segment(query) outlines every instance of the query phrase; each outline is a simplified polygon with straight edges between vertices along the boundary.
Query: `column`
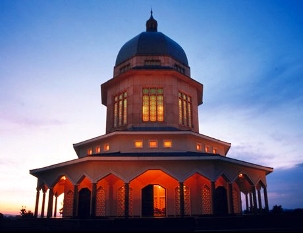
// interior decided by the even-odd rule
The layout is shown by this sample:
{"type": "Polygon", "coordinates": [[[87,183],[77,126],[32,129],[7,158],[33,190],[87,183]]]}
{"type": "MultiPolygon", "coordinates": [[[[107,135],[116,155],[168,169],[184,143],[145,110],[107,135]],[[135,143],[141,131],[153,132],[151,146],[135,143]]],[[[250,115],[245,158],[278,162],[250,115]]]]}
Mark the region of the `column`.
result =
{"type": "Polygon", "coordinates": [[[180,190],[180,213],[181,217],[184,217],[185,213],[184,212],[184,186],[183,182],[179,182],[180,190]]]}
{"type": "Polygon", "coordinates": [[[246,212],[249,213],[249,208],[248,199],[248,195],[246,192],[245,194],[246,208],[246,212]]]}
{"type": "Polygon", "coordinates": [[[49,188],[49,194],[48,203],[47,218],[48,218],[52,217],[53,201],[53,188],[49,188]]]}
{"type": "Polygon", "coordinates": [[[58,194],[56,191],[55,196],[55,200],[54,213],[54,217],[58,216],[57,215],[57,202],[58,194]]]}
{"type": "Polygon", "coordinates": [[[258,197],[258,201],[259,213],[262,213],[262,208],[261,193],[259,188],[257,191],[258,197]]]}
{"type": "Polygon", "coordinates": [[[257,213],[257,203],[256,194],[256,190],[255,186],[252,187],[253,199],[253,212],[256,213],[257,213]]]}
{"type": "Polygon", "coordinates": [[[124,186],[125,191],[125,195],[124,202],[125,200],[124,207],[125,207],[124,209],[125,213],[124,214],[125,218],[128,218],[129,216],[129,183],[125,183],[124,186]]]}
{"type": "Polygon", "coordinates": [[[268,188],[264,187],[264,194],[265,208],[265,212],[268,213],[269,212],[268,199],[267,193],[267,189],[268,188]]]}
{"type": "Polygon", "coordinates": [[[108,213],[105,215],[113,216],[117,214],[116,208],[115,208],[113,195],[114,191],[113,192],[113,187],[112,183],[109,183],[108,190],[108,198],[107,202],[109,202],[109,204],[107,204],[108,208],[106,208],[110,211],[105,211],[108,213]]]}
{"type": "Polygon", "coordinates": [[[79,197],[78,192],[78,185],[74,185],[74,190],[73,205],[73,218],[77,218],[78,216],[78,195],[79,197]]]}
{"type": "Polygon", "coordinates": [[[38,210],[39,202],[40,190],[37,186],[36,191],[36,199],[35,208],[34,217],[37,217],[38,215],[38,210]]]}
{"type": "Polygon", "coordinates": [[[92,183],[91,201],[91,216],[93,219],[96,215],[96,203],[97,205],[96,200],[97,184],[98,183],[92,183]]]}
{"type": "Polygon", "coordinates": [[[211,200],[212,198],[211,204],[212,214],[215,214],[215,182],[213,181],[211,181],[211,200]]]}
{"type": "Polygon", "coordinates": [[[45,195],[46,191],[45,188],[42,188],[43,194],[42,204],[41,211],[41,218],[45,217],[44,216],[45,201],[45,195]]]}
{"type": "Polygon", "coordinates": [[[233,190],[232,183],[229,183],[229,187],[228,185],[229,191],[229,205],[230,209],[229,207],[229,212],[230,214],[234,214],[234,210],[233,199],[233,190]]]}
{"type": "Polygon", "coordinates": [[[252,213],[253,211],[253,203],[252,198],[253,200],[252,196],[252,192],[249,193],[249,198],[250,204],[249,202],[250,206],[250,211],[248,212],[252,213]]]}

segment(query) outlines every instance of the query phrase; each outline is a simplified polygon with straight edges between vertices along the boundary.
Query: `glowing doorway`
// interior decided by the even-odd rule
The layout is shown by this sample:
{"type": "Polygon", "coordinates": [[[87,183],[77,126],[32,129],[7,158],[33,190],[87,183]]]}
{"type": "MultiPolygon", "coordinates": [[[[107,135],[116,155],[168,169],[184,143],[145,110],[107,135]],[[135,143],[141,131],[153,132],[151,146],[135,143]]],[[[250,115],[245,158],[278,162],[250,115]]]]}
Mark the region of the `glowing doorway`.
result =
{"type": "Polygon", "coordinates": [[[166,189],[159,185],[148,185],[142,189],[142,216],[145,217],[165,217],[166,215],[166,189]]]}

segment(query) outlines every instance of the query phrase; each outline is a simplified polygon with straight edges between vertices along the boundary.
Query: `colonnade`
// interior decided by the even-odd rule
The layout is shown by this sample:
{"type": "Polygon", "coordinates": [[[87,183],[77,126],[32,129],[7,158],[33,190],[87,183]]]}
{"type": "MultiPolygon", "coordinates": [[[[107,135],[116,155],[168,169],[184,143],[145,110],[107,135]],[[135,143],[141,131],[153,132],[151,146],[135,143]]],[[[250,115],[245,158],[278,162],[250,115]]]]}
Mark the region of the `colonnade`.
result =
{"type": "MultiPolygon", "coordinates": [[[[47,218],[57,217],[57,206],[58,194],[53,192],[53,187],[46,188],[46,185],[41,188],[36,188],[36,200],[34,216],[38,218],[38,211],[40,199],[40,191],[42,191],[42,198],[40,218],[48,217],[47,218]],[[48,190],[48,198],[47,213],[45,217],[45,204],[46,194],[48,190]],[[55,203],[53,206],[54,196],[55,198],[55,203]]],[[[266,187],[262,186],[264,193],[263,197],[265,206],[263,210],[262,205],[262,201],[261,188],[257,189],[256,190],[256,186],[252,186],[250,192],[244,193],[245,199],[246,208],[245,212],[252,214],[264,213],[269,212],[267,192],[266,187]]],[[[92,218],[96,217],[97,183],[92,183],[91,192],[90,203],[90,217],[92,218]]],[[[228,214],[235,214],[234,206],[234,202],[233,189],[232,183],[228,183],[227,188],[227,194],[228,214]]],[[[74,185],[73,194],[73,207],[72,218],[78,218],[79,191],[78,189],[79,185],[74,185]]],[[[124,217],[127,218],[129,217],[129,199],[130,201],[129,192],[129,183],[124,183],[125,192],[124,193],[124,217]]],[[[184,217],[185,215],[184,186],[184,182],[179,182],[180,192],[180,217],[184,217]]],[[[215,215],[215,182],[213,181],[209,183],[211,183],[211,213],[215,215]]]]}

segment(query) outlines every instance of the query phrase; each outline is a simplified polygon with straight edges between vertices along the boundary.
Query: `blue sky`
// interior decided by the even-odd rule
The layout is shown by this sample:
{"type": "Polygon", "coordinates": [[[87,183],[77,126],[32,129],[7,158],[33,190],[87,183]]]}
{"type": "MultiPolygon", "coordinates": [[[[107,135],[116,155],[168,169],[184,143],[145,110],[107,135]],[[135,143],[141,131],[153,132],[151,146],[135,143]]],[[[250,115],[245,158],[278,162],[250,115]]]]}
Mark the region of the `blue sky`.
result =
{"type": "Polygon", "coordinates": [[[274,168],[274,172],[267,176],[269,205],[270,209],[277,204],[286,209],[293,208],[303,208],[303,151],[303,109],[303,1],[285,0],[207,0],[175,1],[164,0],[148,1],[76,0],[72,1],[58,0],[0,0],[0,179],[0,212],[6,214],[18,214],[22,206],[26,206],[28,210],[34,210],[37,179],[29,174],[29,170],[77,158],[72,145],[76,143],[105,133],[106,109],[101,103],[100,85],[112,77],[116,56],[124,43],[145,30],[145,24],[152,8],[154,17],[158,22],[158,31],[162,32],[181,45],[186,52],[191,70],[191,77],[204,85],[204,102],[199,108],[200,133],[231,143],[231,149],[226,156],[274,168]]]}

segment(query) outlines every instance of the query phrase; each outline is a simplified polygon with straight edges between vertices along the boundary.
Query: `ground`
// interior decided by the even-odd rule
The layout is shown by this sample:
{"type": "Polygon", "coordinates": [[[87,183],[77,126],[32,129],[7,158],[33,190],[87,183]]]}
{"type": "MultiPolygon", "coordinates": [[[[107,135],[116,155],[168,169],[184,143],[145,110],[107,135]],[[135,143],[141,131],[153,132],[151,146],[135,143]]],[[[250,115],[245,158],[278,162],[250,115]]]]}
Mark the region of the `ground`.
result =
{"type": "Polygon", "coordinates": [[[0,232],[213,232],[217,231],[236,232],[303,232],[303,213],[292,213],[290,214],[275,214],[253,215],[227,216],[201,216],[178,218],[174,217],[170,218],[109,218],[87,219],[43,218],[11,218],[5,217],[0,220],[0,232]]]}

